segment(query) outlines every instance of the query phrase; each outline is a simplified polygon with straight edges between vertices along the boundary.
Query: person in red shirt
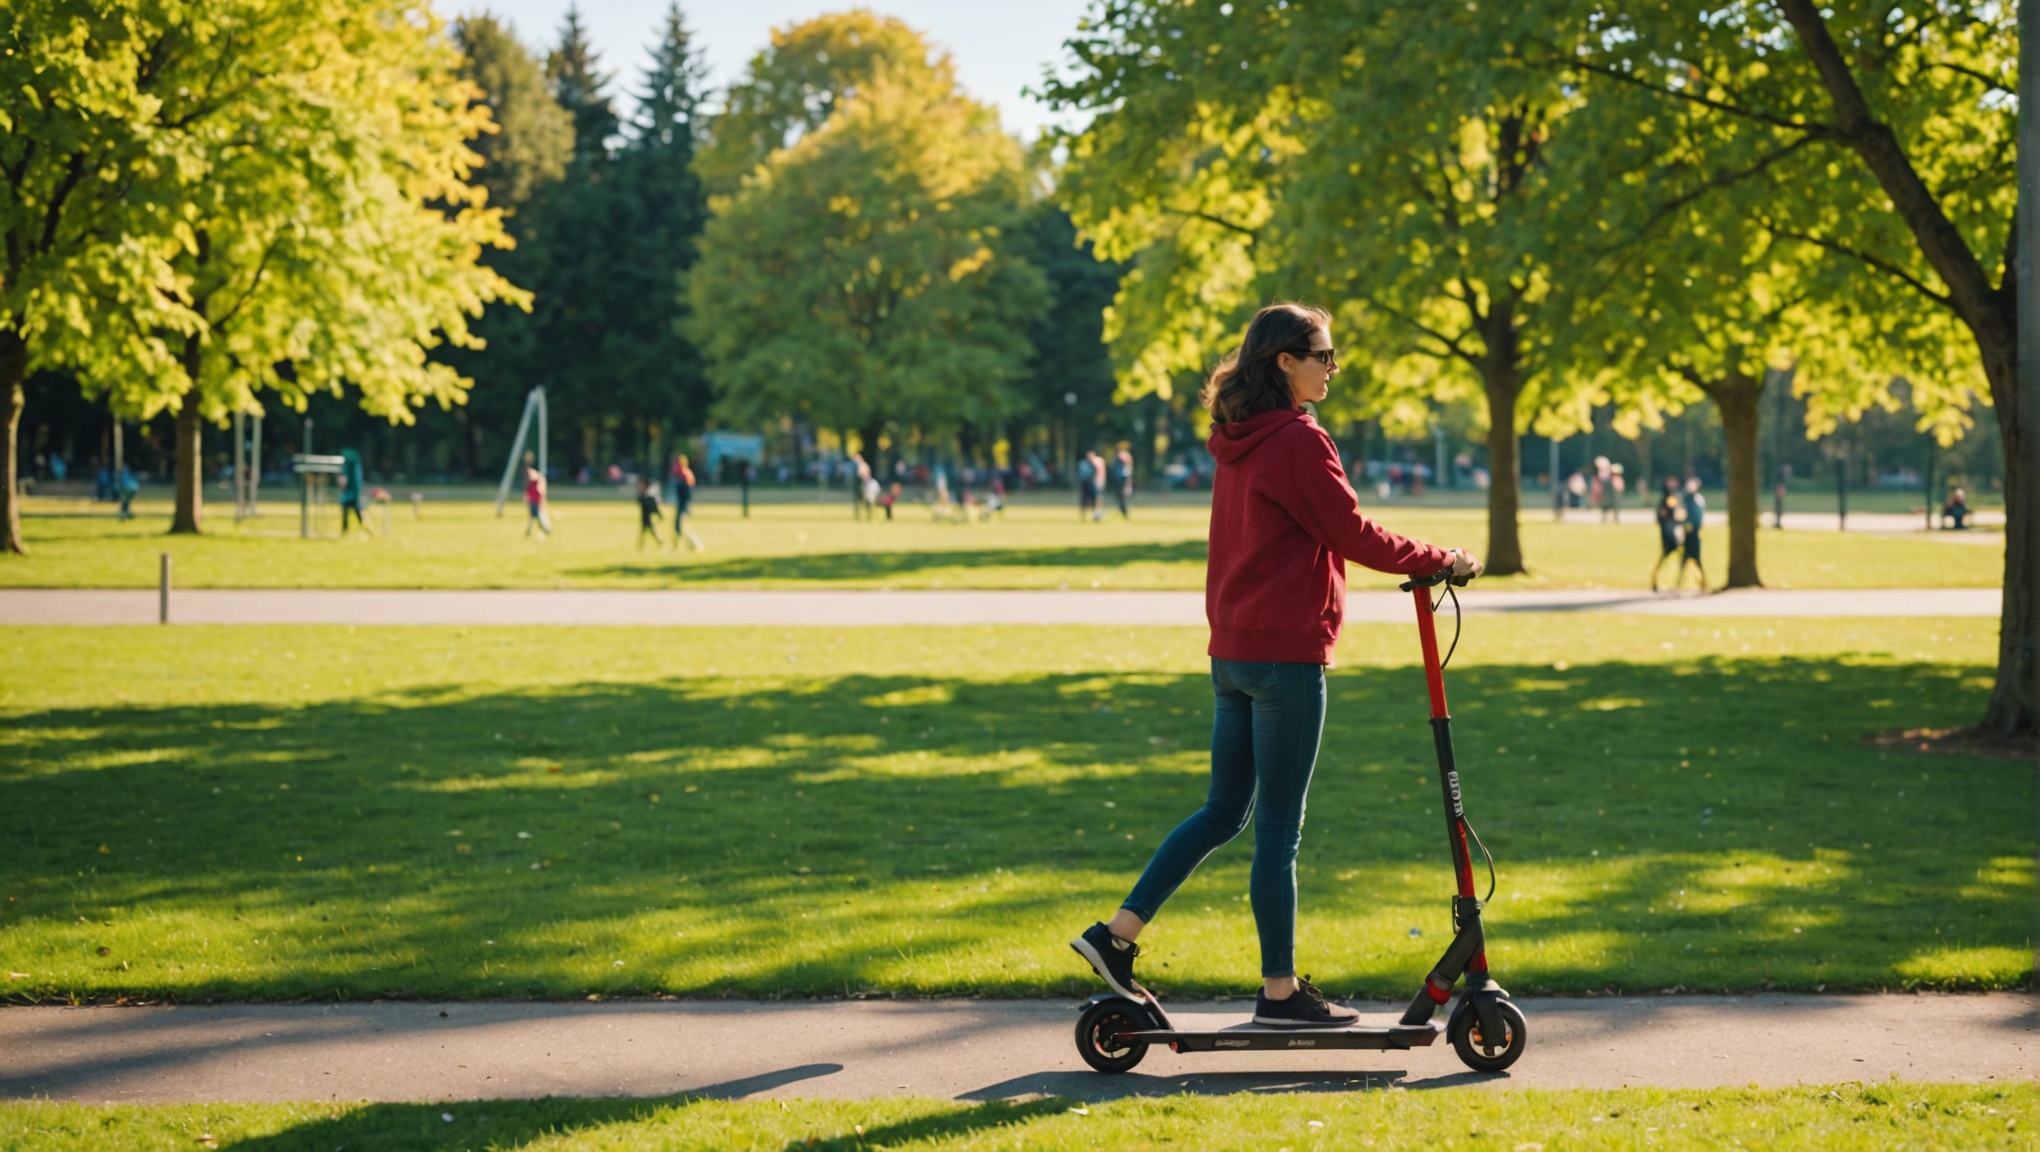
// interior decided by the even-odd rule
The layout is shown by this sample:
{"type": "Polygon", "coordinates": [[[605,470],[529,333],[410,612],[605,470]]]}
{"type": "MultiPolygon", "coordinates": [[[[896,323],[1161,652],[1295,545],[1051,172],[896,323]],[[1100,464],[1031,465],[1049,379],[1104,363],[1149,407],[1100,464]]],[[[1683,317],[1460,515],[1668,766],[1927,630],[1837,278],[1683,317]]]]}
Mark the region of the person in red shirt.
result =
{"type": "Polygon", "coordinates": [[[1167,835],[1128,897],[1109,921],[1095,924],[1071,944],[1117,992],[1137,999],[1142,993],[1132,973],[1136,937],[1202,860],[1254,822],[1255,845],[1249,892],[1260,940],[1263,982],[1253,1021],[1272,1026],[1335,1027],[1354,1022],[1357,1012],[1329,1002],[1307,979],[1298,979],[1295,966],[1296,864],[1308,788],[1319,749],[1326,701],[1325,673],[1342,626],[1347,561],[1392,574],[1429,575],[1449,567],[1462,578],[1478,575],[1482,566],[1471,553],[1405,539],[1363,516],[1331,439],[1302,405],[1323,400],[1338,366],[1327,312],[1298,304],[1276,304],[1255,315],[1238,350],[1216,369],[1200,396],[1215,421],[1208,446],[1218,465],[1213,478],[1206,595],[1215,703],[1210,790],[1203,807],[1167,835]]]}

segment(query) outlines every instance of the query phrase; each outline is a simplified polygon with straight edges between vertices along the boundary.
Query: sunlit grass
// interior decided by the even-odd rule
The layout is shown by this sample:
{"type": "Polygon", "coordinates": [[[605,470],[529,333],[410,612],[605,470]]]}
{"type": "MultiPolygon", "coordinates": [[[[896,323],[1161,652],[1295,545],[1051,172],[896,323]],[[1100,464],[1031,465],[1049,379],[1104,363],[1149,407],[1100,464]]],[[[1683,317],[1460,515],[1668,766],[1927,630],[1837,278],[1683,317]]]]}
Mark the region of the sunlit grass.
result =
{"type": "MultiPolygon", "coordinates": [[[[1201,502],[1180,497],[1137,507],[1134,519],[1082,523],[1068,509],[1042,504],[1015,505],[999,520],[961,524],[932,522],[924,507],[904,508],[895,522],[854,522],[843,503],[758,504],[748,520],[731,504],[704,504],[696,520],[710,547],[705,553],[638,551],[635,506],[626,500],[558,504],[558,531],[547,541],[525,537],[518,507],[499,520],[486,502],[428,503],[423,521],[398,508],[390,537],[300,540],[294,507],[237,526],[216,508],[203,538],[166,536],[167,505],[123,525],[94,504],[30,499],[24,525],[30,556],[0,556],[0,587],[153,587],[161,551],[171,553],[179,587],[541,588],[826,587],[1081,589],[1202,589],[1208,512],[1201,502]]],[[[1983,533],[1904,536],[1766,531],[1760,535],[1760,571],[1769,585],[1807,588],[1994,587],[2002,582],[2002,535],[1983,533]]],[[[1529,575],[1495,579],[1491,588],[1646,588],[1658,554],[1656,530],[1638,514],[1620,525],[1557,524],[1530,514],[1521,523],[1529,575]]],[[[1485,513],[1476,509],[1393,506],[1373,510],[1390,528],[1444,545],[1486,548],[1485,513]]],[[[1710,529],[1707,557],[1716,586],[1726,577],[1726,524],[1710,529]]],[[[1395,581],[1355,568],[1352,587],[1381,590],[1395,581]]]]}
{"type": "Polygon", "coordinates": [[[705,1099],[483,1101],[452,1104],[310,1104],[99,1107],[45,1102],[0,1104],[0,1145],[62,1152],[197,1147],[260,1149],[716,1149],[1059,1149],[1191,1147],[1207,1149],[1449,1148],[1586,1149],[1759,1147],[1784,1150],[2013,1149],[2028,1148],[2040,1117],[2040,1088],[2030,1084],[1952,1085],[1894,1082],[1707,1091],[1650,1089],[1493,1091],[1477,1088],[1134,1098],[1084,1104],[1053,1098],[979,1104],[909,1099],[726,1102],[705,1099]]]}
{"type": "MultiPolygon", "coordinates": [[[[25,628],[0,633],[0,960],[10,997],[285,998],[630,994],[1067,994],[1091,986],[1063,941],[1120,899],[1161,836],[1201,801],[1210,710],[1199,629],[669,629],[25,628]]],[[[2008,987],[2028,978],[2034,878],[2031,765],[1862,746],[1865,733],[1970,720],[1988,689],[1989,629],[1965,622],[1740,620],[1709,628],[1669,619],[1532,617],[1474,620],[1449,675],[1468,810],[1500,862],[1491,954],[1511,989],[2008,987]]],[[[1448,933],[1448,885],[1422,686],[1409,627],[1352,628],[1341,654],[1301,867],[1303,963],[1339,994],[1402,995],[1448,933]]],[[[1255,968],[1244,840],[1214,855],[1146,936],[1148,978],[1171,994],[1235,994],[1255,968]]]]}

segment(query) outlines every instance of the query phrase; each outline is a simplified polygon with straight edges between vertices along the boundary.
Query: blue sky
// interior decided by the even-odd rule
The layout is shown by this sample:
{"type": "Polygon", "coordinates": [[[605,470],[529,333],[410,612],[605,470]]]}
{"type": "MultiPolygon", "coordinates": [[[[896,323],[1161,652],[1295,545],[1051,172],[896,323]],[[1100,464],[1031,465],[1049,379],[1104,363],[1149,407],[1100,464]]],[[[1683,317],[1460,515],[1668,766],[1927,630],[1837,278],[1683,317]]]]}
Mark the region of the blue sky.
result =
{"type": "MultiPolygon", "coordinates": [[[[1045,65],[1062,60],[1061,45],[1089,6],[1088,0],[881,0],[863,3],[810,0],[682,0],[683,18],[694,32],[714,84],[720,86],[741,75],[750,60],[768,44],[771,28],[858,6],[903,19],[953,55],[961,81],[973,97],[997,105],[1006,129],[1028,140],[1052,120],[1047,110],[1021,94],[1022,87],[1037,83],[1045,65]]],[[[583,20],[624,104],[670,0],[585,0],[580,5],[583,20]]],[[[571,0],[452,0],[439,6],[449,16],[484,10],[509,20],[525,43],[539,49],[553,43],[571,0]]]]}

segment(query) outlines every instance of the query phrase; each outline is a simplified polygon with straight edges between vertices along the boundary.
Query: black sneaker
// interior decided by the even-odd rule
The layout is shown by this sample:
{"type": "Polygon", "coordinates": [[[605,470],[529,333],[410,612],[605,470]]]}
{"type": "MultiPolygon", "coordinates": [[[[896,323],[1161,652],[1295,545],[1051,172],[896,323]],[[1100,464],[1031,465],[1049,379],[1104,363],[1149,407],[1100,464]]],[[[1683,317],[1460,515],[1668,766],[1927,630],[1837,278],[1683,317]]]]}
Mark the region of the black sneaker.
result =
{"type": "Polygon", "coordinates": [[[1262,1026],[1336,1028],[1356,1024],[1360,1014],[1355,1010],[1330,1003],[1319,989],[1305,977],[1298,980],[1297,992],[1282,1000],[1271,1000],[1263,993],[1258,996],[1253,1023],[1262,1026]]]}
{"type": "Polygon", "coordinates": [[[1145,991],[1134,979],[1132,969],[1134,959],[1140,954],[1137,944],[1116,937],[1102,922],[1095,924],[1070,944],[1084,958],[1115,992],[1136,1000],[1145,997],[1145,991]]]}

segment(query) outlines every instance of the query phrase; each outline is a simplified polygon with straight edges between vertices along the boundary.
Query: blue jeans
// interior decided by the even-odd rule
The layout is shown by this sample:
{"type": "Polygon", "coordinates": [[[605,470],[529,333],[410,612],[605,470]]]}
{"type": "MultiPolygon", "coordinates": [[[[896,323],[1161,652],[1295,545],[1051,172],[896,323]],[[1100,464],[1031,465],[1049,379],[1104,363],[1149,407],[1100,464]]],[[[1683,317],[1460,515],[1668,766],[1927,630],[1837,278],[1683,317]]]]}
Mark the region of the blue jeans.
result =
{"type": "Polygon", "coordinates": [[[1296,863],[1308,789],[1320,745],[1326,702],[1325,669],[1314,664],[1212,660],[1212,678],[1216,696],[1210,788],[1205,805],[1168,834],[1122,907],[1147,922],[1208,855],[1243,831],[1251,818],[1256,828],[1249,893],[1260,941],[1263,977],[1295,976],[1296,863]]]}

